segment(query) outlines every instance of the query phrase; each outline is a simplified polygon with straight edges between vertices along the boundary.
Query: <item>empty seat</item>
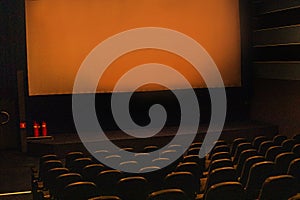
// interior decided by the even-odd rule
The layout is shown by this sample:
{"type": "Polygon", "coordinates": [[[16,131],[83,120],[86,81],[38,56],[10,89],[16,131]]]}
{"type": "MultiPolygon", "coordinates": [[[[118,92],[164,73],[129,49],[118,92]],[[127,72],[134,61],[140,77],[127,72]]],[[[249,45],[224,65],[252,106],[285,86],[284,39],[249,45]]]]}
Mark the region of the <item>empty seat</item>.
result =
{"type": "Polygon", "coordinates": [[[51,160],[58,160],[58,156],[54,154],[46,154],[48,155],[43,155],[39,160],[39,166],[41,167],[44,162],[51,160]]]}
{"type": "Polygon", "coordinates": [[[121,162],[120,165],[120,170],[124,171],[125,172],[131,172],[133,171],[138,172],[140,169],[139,165],[137,161],[123,161],[125,162],[121,162]]]}
{"type": "Polygon", "coordinates": [[[267,150],[267,151],[265,155],[265,158],[270,161],[275,161],[276,156],[282,153],[286,152],[286,150],[281,147],[283,146],[273,146],[271,147],[267,150]]]}
{"type": "Polygon", "coordinates": [[[287,139],[287,136],[281,135],[276,135],[275,137],[274,135],[273,142],[275,145],[281,145],[283,141],[287,139]]]}
{"type": "Polygon", "coordinates": [[[229,152],[217,152],[219,153],[214,153],[211,158],[211,162],[216,161],[214,160],[225,159],[230,159],[231,161],[231,156],[229,152]]]}
{"type": "Polygon", "coordinates": [[[163,183],[164,178],[169,172],[168,170],[162,169],[156,166],[151,166],[147,167],[140,169],[140,175],[147,179],[150,185],[150,188],[151,192],[155,191],[160,189],[163,183]]]}
{"type": "Polygon", "coordinates": [[[195,179],[199,179],[203,176],[203,172],[198,164],[194,162],[185,162],[187,163],[182,163],[177,166],[175,170],[177,172],[183,172],[185,171],[190,172],[197,178],[195,179]]]}
{"type": "Polygon", "coordinates": [[[240,178],[239,180],[244,187],[246,186],[250,171],[251,167],[256,163],[258,163],[266,160],[265,159],[263,156],[254,156],[252,157],[251,157],[247,159],[246,160],[241,173],[240,178]]]}
{"type": "Polygon", "coordinates": [[[155,158],[157,159],[153,159],[152,162],[152,166],[157,166],[161,168],[165,167],[169,162],[170,164],[170,159],[168,158],[155,158]]]}
{"type": "Polygon", "coordinates": [[[184,163],[189,162],[196,162],[200,167],[201,171],[204,171],[205,169],[205,158],[201,158],[197,155],[187,155],[189,156],[184,156],[183,161],[184,163]]]}
{"type": "Polygon", "coordinates": [[[83,158],[84,156],[85,155],[81,152],[70,152],[66,155],[65,164],[66,168],[71,169],[72,167],[72,162],[77,159],[79,158],[83,158]]]}
{"type": "Polygon", "coordinates": [[[53,192],[58,199],[59,199],[63,198],[61,197],[63,189],[68,185],[72,183],[79,182],[83,180],[81,175],[77,173],[65,173],[67,174],[63,174],[57,177],[56,176],[56,181],[55,185],[54,192],[53,192]]]}
{"type": "Polygon", "coordinates": [[[214,161],[210,163],[208,170],[208,174],[209,174],[214,170],[219,168],[228,167],[233,167],[233,162],[229,159],[217,159],[219,160],[214,160],[214,161]]]}
{"type": "Polygon", "coordinates": [[[258,155],[257,151],[255,150],[257,149],[250,149],[242,151],[238,161],[237,164],[236,169],[238,177],[240,177],[240,176],[242,172],[242,170],[246,160],[251,157],[254,156],[258,155]]]}
{"type": "Polygon", "coordinates": [[[251,143],[247,142],[248,143],[241,143],[237,146],[236,151],[233,158],[233,163],[236,164],[237,164],[239,158],[242,151],[246,150],[251,149],[253,148],[251,143]]]}
{"type": "Polygon", "coordinates": [[[63,189],[62,195],[63,199],[82,200],[87,199],[98,196],[99,194],[97,188],[95,184],[91,182],[76,182],[68,185],[63,189]]]}
{"type": "Polygon", "coordinates": [[[199,147],[199,149],[202,145],[202,142],[193,142],[190,146],[189,148],[199,147]]]}
{"type": "Polygon", "coordinates": [[[77,159],[76,159],[73,161],[71,169],[70,169],[72,172],[79,173],[81,174],[84,167],[88,165],[93,164],[93,162],[91,158],[79,158],[77,159]]]}
{"type": "Polygon", "coordinates": [[[299,145],[300,142],[300,134],[297,134],[293,136],[293,140],[294,138],[299,145]]]}
{"type": "Polygon", "coordinates": [[[136,153],[134,156],[134,160],[136,160],[139,165],[142,165],[142,167],[151,166],[151,162],[154,158],[155,160],[155,157],[150,157],[150,154],[148,153],[136,153]]]}
{"type": "MultiPolygon", "coordinates": [[[[152,145],[148,146],[145,146],[143,150],[143,153],[149,153],[155,151],[159,149],[158,146],[152,145]]],[[[157,156],[158,158],[158,155],[157,156]]]]}
{"type": "Polygon", "coordinates": [[[237,138],[235,139],[234,139],[232,144],[231,151],[231,155],[234,156],[237,146],[241,143],[243,143],[248,142],[246,138],[237,138]]]}
{"type": "Polygon", "coordinates": [[[179,189],[183,190],[186,194],[188,196],[192,199],[194,199],[196,196],[197,191],[199,191],[200,185],[200,180],[198,180],[194,177],[192,173],[188,172],[176,172],[169,174],[165,177],[164,188],[165,189],[179,189]]]}
{"type": "Polygon", "coordinates": [[[183,155],[184,151],[183,153],[184,147],[182,145],[178,144],[171,144],[173,145],[169,145],[167,149],[170,150],[176,150],[177,152],[181,152],[183,155]]]}
{"type": "Polygon", "coordinates": [[[106,170],[101,172],[96,176],[95,182],[99,189],[101,195],[116,195],[116,186],[120,179],[123,178],[123,174],[118,170],[106,170]]]}
{"type": "Polygon", "coordinates": [[[119,166],[122,161],[123,163],[123,161],[120,155],[114,154],[112,155],[107,156],[103,159],[105,159],[105,163],[109,165],[110,166],[119,166]]]}
{"type": "Polygon", "coordinates": [[[214,142],[214,147],[220,146],[227,145],[227,142],[224,140],[216,140],[218,141],[214,142]]]}
{"type": "Polygon", "coordinates": [[[239,182],[222,182],[224,183],[219,183],[211,186],[208,190],[204,197],[204,200],[219,200],[223,199],[238,200],[245,200],[246,198],[245,192],[242,186],[239,182]]]}
{"type": "Polygon", "coordinates": [[[284,152],[286,153],[282,153],[276,156],[275,162],[276,170],[281,174],[287,174],[288,168],[292,160],[296,159],[297,157],[297,155],[291,152],[284,152]]]}
{"type": "Polygon", "coordinates": [[[288,174],[291,175],[296,178],[296,179],[298,183],[298,193],[300,193],[300,188],[299,190],[300,182],[300,158],[296,158],[298,159],[294,159],[290,164],[288,170],[288,174]]]}
{"type": "Polygon", "coordinates": [[[300,144],[297,144],[293,147],[292,152],[293,152],[298,156],[300,156],[300,144]]]}
{"type": "Polygon", "coordinates": [[[97,197],[95,197],[88,199],[91,200],[122,200],[117,196],[101,196],[97,197]]]}
{"type": "Polygon", "coordinates": [[[293,139],[287,139],[283,141],[281,145],[287,152],[290,151],[292,151],[293,147],[296,145],[296,141],[293,139]]]}
{"type": "Polygon", "coordinates": [[[261,155],[265,156],[266,152],[271,146],[275,146],[273,142],[274,141],[264,141],[264,143],[263,141],[259,147],[258,151],[261,155]]]}
{"type": "Polygon", "coordinates": [[[236,172],[234,168],[232,167],[222,167],[224,168],[219,168],[212,171],[208,176],[205,187],[204,192],[205,193],[207,193],[208,189],[213,185],[218,184],[216,183],[229,182],[236,182],[237,180],[236,172]]]}
{"type": "Polygon", "coordinates": [[[40,172],[39,172],[41,180],[43,180],[45,177],[47,171],[54,168],[62,168],[63,166],[62,162],[58,160],[47,160],[49,161],[45,161],[40,168],[40,172]]]}
{"type": "Polygon", "coordinates": [[[228,146],[229,145],[221,145],[219,146],[215,146],[212,150],[209,155],[209,159],[211,159],[212,155],[216,154],[214,153],[224,152],[228,152],[229,155],[230,149],[228,146]]]}
{"type": "Polygon", "coordinates": [[[279,176],[274,176],[267,178],[263,184],[259,197],[259,200],[281,200],[288,199],[293,196],[297,194],[297,183],[294,177],[289,175],[281,175],[279,176]]]}
{"type": "Polygon", "coordinates": [[[265,162],[260,162],[255,164],[251,167],[249,175],[245,189],[246,189],[247,197],[248,198],[253,199],[257,198],[261,187],[264,182],[268,177],[276,175],[275,170],[275,165],[273,162],[267,161],[263,161],[265,162]]]}
{"type": "Polygon", "coordinates": [[[49,170],[45,173],[44,182],[44,186],[50,190],[53,191],[54,189],[54,187],[56,183],[56,178],[60,175],[64,174],[69,173],[69,170],[66,168],[53,168],[49,170]]]}
{"type": "Polygon", "coordinates": [[[101,149],[103,150],[98,150],[93,153],[93,155],[97,160],[98,158],[98,160],[100,163],[102,159],[103,160],[105,157],[110,155],[109,151],[107,150],[101,149]]]}
{"type": "Polygon", "coordinates": [[[188,149],[187,154],[188,155],[199,155],[200,149],[200,147],[196,147],[188,149]]]}
{"type": "Polygon", "coordinates": [[[147,200],[189,200],[189,198],[182,190],[178,189],[164,189],[162,190],[161,190],[154,192],[150,194],[147,200]]]}
{"type": "Polygon", "coordinates": [[[252,144],[254,148],[258,150],[259,147],[262,142],[267,141],[268,141],[268,138],[265,136],[258,136],[254,138],[252,144]]]}
{"type": "Polygon", "coordinates": [[[137,177],[132,177],[122,178],[117,184],[117,196],[118,196],[123,200],[141,200],[146,199],[149,193],[149,186],[148,182],[144,177],[136,176],[137,177]]]}
{"type": "Polygon", "coordinates": [[[82,175],[84,179],[84,180],[88,181],[92,181],[93,182],[98,174],[102,171],[106,169],[105,168],[104,165],[100,164],[88,164],[90,165],[86,165],[82,170],[82,175]]]}

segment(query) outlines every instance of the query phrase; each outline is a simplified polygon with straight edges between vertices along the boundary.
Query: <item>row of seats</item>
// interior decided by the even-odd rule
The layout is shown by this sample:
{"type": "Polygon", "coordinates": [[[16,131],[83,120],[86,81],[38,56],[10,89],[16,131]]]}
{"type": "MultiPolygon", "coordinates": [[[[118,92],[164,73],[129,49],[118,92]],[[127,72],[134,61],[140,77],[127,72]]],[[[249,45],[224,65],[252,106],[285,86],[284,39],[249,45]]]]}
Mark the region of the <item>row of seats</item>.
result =
{"type": "MultiPolygon", "coordinates": [[[[221,140],[216,142],[210,154],[205,158],[198,158],[201,143],[193,143],[179,159],[166,168],[161,168],[165,162],[169,162],[169,156],[184,149],[179,145],[173,145],[152,160],[146,167],[136,170],[140,172],[147,172],[151,168],[155,172],[131,174],[112,169],[92,157],[85,156],[82,152],[70,152],[62,161],[55,155],[46,155],[40,158],[39,182],[43,182],[43,186],[38,187],[49,191],[49,197],[55,199],[124,199],[136,200],[151,199],[223,199],[286,199],[300,192],[299,187],[300,183],[299,168],[300,159],[299,150],[299,136],[289,139],[282,135],[278,135],[271,139],[264,136],[259,136],[250,141],[244,138],[236,138],[231,145],[221,140]],[[275,192],[281,190],[280,195],[275,192]]],[[[100,150],[96,152],[102,155],[104,159],[113,159],[121,165],[127,165],[132,169],[139,162],[143,162],[145,156],[149,156],[148,152],[156,150],[157,146],[146,146],[143,152],[136,153],[135,160],[123,160],[117,152],[111,153],[106,150],[100,150]]],[[[122,150],[133,151],[132,147],[122,150]]]]}

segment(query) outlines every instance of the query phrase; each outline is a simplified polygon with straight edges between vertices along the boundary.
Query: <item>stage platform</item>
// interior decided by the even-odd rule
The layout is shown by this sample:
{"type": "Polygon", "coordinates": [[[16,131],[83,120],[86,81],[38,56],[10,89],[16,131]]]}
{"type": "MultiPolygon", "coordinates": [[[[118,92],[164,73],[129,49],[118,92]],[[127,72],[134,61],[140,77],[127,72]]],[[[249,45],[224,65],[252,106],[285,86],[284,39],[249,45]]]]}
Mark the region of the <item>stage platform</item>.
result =
{"type": "MultiPolygon", "coordinates": [[[[28,139],[27,144],[27,151],[29,155],[34,156],[38,156],[50,153],[54,153],[61,157],[65,156],[67,152],[74,151],[82,151],[88,154],[88,153],[77,134],[77,133],[67,133],[65,134],[55,134],[51,137],[38,139],[28,139]]],[[[170,142],[176,133],[178,128],[176,127],[165,127],[164,129],[154,136],[150,138],[135,138],[126,134],[120,130],[108,131],[105,132],[107,136],[112,142],[120,147],[134,147],[135,151],[140,151],[144,146],[151,145],[156,145],[160,147],[164,146],[170,142]]],[[[278,127],[274,125],[253,121],[248,121],[246,122],[242,122],[226,123],[222,132],[220,139],[222,139],[229,143],[231,143],[235,138],[242,137],[248,138],[250,140],[259,135],[264,135],[271,138],[278,133],[278,127]]],[[[194,141],[203,141],[206,134],[208,125],[200,125],[196,136],[194,141]]],[[[193,134],[187,131],[183,136],[186,134],[193,134]]],[[[96,141],[99,142],[106,142],[104,141],[96,141]]]]}

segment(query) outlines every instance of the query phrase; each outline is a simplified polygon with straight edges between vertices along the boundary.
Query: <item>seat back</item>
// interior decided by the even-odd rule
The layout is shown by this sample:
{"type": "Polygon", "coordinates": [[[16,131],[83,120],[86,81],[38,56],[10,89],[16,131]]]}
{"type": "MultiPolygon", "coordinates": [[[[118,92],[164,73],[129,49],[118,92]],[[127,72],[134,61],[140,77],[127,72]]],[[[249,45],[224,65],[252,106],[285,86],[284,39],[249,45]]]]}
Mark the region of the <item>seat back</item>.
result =
{"type": "Polygon", "coordinates": [[[216,153],[222,152],[226,152],[230,153],[230,147],[229,149],[228,145],[218,145],[220,146],[215,146],[212,150],[209,155],[209,159],[211,159],[212,155],[214,155],[216,153]]]}
{"type": "Polygon", "coordinates": [[[210,157],[211,162],[215,160],[222,159],[230,159],[231,161],[231,156],[229,152],[217,152],[213,154],[212,153],[211,159],[210,157]]]}
{"type": "Polygon", "coordinates": [[[72,168],[69,170],[75,173],[79,173],[81,174],[84,167],[88,165],[93,164],[93,162],[91,158],[80,158],[76,159],[73,161],[72,168]]]}
{"type": "Polygon", "coordinates": [[[199,166],[202,172],[203,171],[205,170],[205,158],[200,158],[199,155],[186,155],[188,156],[184,156],[183,161],[184,163],[189,162],[196,162],[199,166]]]}
{"type": "Polygon", "coordinates": [[[193,142],[190,146],[189,148],[199,147],[199,149],[202,145],[202,142],[193,142]]]}
{"type": "Polygon", "coordinates": [[[258,150],[259,147],[262,142],[267,141],[268,141],[268,138],[265,136],[258,136],[254,138],[252,144],[254,148],[258,150]]]}
{"type": "Polygon", "coordinates": [[[212,171],[209,175],[207,179],[206,186],[205,184],[205,189],[204,193],[206,193],[209,188],[213,185],[218,183],[227,182],[233,182],[237,181],[237,178],[235,169],[232,167],[222,167],[224,168],[219,168],[212,171]]]}
{"type": "Polygon", "coordinates": [[[255,164],[251,167],[249,175],[245,189],[246,189],[247,194],[247,198],[255,199],[258,195],[261,187],[264,182],[268,177],[276,175],[275,170],[275,166],[274,162],[267,161],[263,161],[255,164]]]}
{"type": "Polygon", "coordinates": [[[189,198],[182,190],[178,189],[164,189],[162,190],[161,190],[154,192],[150,194],[147,200],[189,200],[189,198]]]}
{"type": "Polygon", "coordinates": [[[203,172],[198,164],[194,162],[185,162],[187,163],[182,163],[177,166],[175,170],[177,172],[190,172],[194,175],[196,179],[199,179],[203,177],[203,172]]]}
{"type": "Polygon", "coordinates": [[[188,155],[199,155],[200,149],[200,147],[196,147],[188,149],[187,154],[188,155]]]}
{"type": "Polygon", "coordinates": [[[65,164],[66,168],[70,169],[74,166],[71,165],[73,165],[73,161],[79,158],[83,158],[84,156],[85,155],[81,152],[69,152],[66,156],[65,160],[65,164]]]}
{"type": "Polygon", "coordinates": [[[54,190],[53,189],[56,183],[56,178],[60,175],[64,174],[69,173],[69,170],[66,168],[53,168],[49,170],[48,170],[45,175],[44,182],[44,186],[50,190],[54,190]]]}
{"type": "Polygon", "coordinates": [[[279,200],[288,199],[293,196],[297,194],[297,184],[296,180],[293,176],[287,175],[281,175],[279,176],[274,176],[267,178],[263,184],[259,197],[260,200],[271,200],[269,199],[275,200],[279,200]]]}
{"type": "Polygon", "coordinates": [[[291,152],[284,152],[286,153],[282,153],[276,156],[275,162],[276,170],[281,174],[287,174],[288,168],[292,160],[296,159],[297,157],[297,155],[291,152]]]}
{"type": "Polygon", "coordinates": [[[164,186],[162,186],[166,189],[179,189],[183,190],[186,194],[188,196],[192,199],[195,198],[197,191],[199,191],[200,185],[200,180],[195,178],[192,173],[188,172],[174,172],[170,174],[169,174],[165,177],[164,186]]]}
{"type": "Polygon", "coordinates": [[[275,137],[274,135],[273,142],[275,145],[281,145],[283,141],[287,139],[287,136],[281,135],[276,135],[275,137]]]}
{"type": "Polygon", "coordinates": [[[237,164],[239,158],[242,151],[246,150],[251,149],[253,148],[251,143],[247,142],[246,143],[242,143],[238,145],[235,153],[233,159],[233,163],[236,164],[237,164]]]}
{"type": "Polygon", "coordinates": [[[258,151],[261,155],[265,156],[265,155],[267,151],[271,146],[275,146],[273,142],[274,141],[265,141],[261,143],[259,147],[258,151]]]}
{"type": "MultiPolygon", "coordinates": [[[[291,175],[296,178],[296,179],[298,183],[298,188],[300,185],[300,169],[299,171],[300,167],[300,158],[296,158],[298,159],[294,159],[290,164],[288,170],[288,174],[291,175]]],[[[300,188],[298,192],[300,193],[300,188]]]]}
{"type": "Polygon", "coordinates": [[[105,168],[104,165],[100,164],[88,164],[90,165],[86,165],[82,170],[82,175],[84,179],[84,180],[93,182],[98,174],[102,171],[106,169],[105,168]]]}
{"type": "Polygon", "coordinates": [[[242,186],[239,182],[222,182],[224,183],[220,183],[213,185],[210,187],[205,195],[204,200],[216,200],[221,199],[240,200],[245,200],[246,198],[245,192],[242,186]]]}
{"type": "Polygon", "coordinates": [[[232,144],[231,151],[231,155],[234,156],[237,146],[241,143],[243,143],[248,142],[246,138],[237,138],[235,139],[234,139],[232,144]]]}
{"type": "Polygon", "coordinates": [[[58,175],[60,176],[56,177],[56,181],[54,191],[54,196],[59,197],[61,198],[62,192],[65,187],[70,184],[73,183],[82,181],[83,179],[81,175],[77,173],[65,173],[67,174],[58,175]]]}
{"type": "Polygon", "coordinates": [[[117,196],[118,196],[123,200],[141,200],[146,199],[149,193],[150,189],[148,182],[144,177],[136,176],[137,177],[132,177],[122,178],[117,184],[117,196]]]}
{"type": "Polygon", "coordinates": [[[123,174],[118,170],[106,170],[101,172],[96,176],[95,182],[99,189],[101,195],[116,195],[116,188],[117,184],[122,177],[123,179],[123,174]]]}
{"type": "Polygon", "coordinates": [[[300,157],[300,144],[297,144],[293,147],[292,152],[293,152],[298,156],[300,157]]]}
{"type": "Polygon", "coordinates": [[[296,140],[292,139],[287,139],[283,141],[281,145],[287,152],[292,151],[293,148],[296,144],[296,140]]]}
{"type": "Polygon", "coordinates": [[[246,160],[244,165],[240,176],[240,180],[241,184],[245,187],[248,179],[251,167],[256,163],[258,163],[266,160],[265,159],[263,156],[254,156],[252,157],[251,157],[247,159],[246,160]]]}
{"type": "Polygon", "coordinates": [[[97,196],[99,197],[95,197],[88,199],[91,200],[122,200],[117,196],[97,196]]]}
{"type": "Polygon", "coordinates": [[[208,170],[208,174],[209,174],[214,170],[219,168],[228,167],[233,167],[233,162],[229,159],[217,159],[219,160],[215,160],[210,163],[208,170]]]}
{"type": "Polygon", "coordinates": [[[42,164],[40,167],[40,172],[39,172],[41,180],[44,180],[46,174],[48,170],[55,168],[62,168],[63,166],[62,162],[58,160],[50,160],[46,161],[43,163],[42,164]]]}
{"type": "Polygon", "coordinates": [[[65,199],[80,200],[87,199],[98,196],[99,194],[99,193],[95,184],[91,182],[76,182],[68,185],[63,189],[62,197],[65,199]]]}
{"type": "Polygon", "coordinates": [[[258,155],[257,150],[255,149],[250,149],[242,151],[238,161],[237,163],[236,172],[237,170],[237,175],[240,176],[244,165],[246,160],[251,157],[254,156],[258,155]]]}
{"type": "Polygon", "coordinates": [[[297,134],[293,136],[293,140],[294,138],[299,145],[300,142],[300,134],[297,134]]]}
{"type": "Polygon", "coordinates": [[[270,161],[275,161],[276,156],[282,153],[286,152],[287,151],[283,149],[282,146],[273,146],[271,147],[267,150],[267,151],[265,155],[265,158],[270,161]]]}
{"type": "Polygon", "coordinates": [[[91,198],[88,200],[122,200],[117,196],[100,196],[98,197],[91,198]]]}

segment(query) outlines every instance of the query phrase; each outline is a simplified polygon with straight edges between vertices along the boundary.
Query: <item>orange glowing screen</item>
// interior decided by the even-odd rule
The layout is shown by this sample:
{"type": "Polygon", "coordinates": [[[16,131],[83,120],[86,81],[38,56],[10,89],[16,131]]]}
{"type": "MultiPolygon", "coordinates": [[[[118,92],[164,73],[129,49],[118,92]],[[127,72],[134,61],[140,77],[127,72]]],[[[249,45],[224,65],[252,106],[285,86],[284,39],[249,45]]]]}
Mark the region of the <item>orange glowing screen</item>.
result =
{"type": "MultiPolygon", "coordinates": [[[[206,49],[215,62],[222,76],[225,86],[241,86],[240,50],[239,0],[212,0],[206,1],[194,0],[88,0],[26,0],[27,53],[29,90],[30,95],[71,94],[76,74],[82,62],[92,49],[101,42],[113,35],[130,29],[144,27],[161,27],[175,30],[183,33],[193,38],[206,49]]],[[[195,88],[207,87],[202,78],[188,61],[173,53],[157,49],[144,49],[130,52],[121,56],[110,65],[101,78],[98,85],[98,92],[111,92],[119,78],[129,70],[139,65],[147,63],[159,63],[167,65],[179,71],[190,83],[195,88]]],[[[149,84],[138,89],[145,91],[161,90],[166,89],[156,84],[149,84]]],[[[134,81],[122,87],[124,91],[131,91],[134,81]]],[[[176,80],[170,80],[170,84],[175,84],[176,88],[184,90],[176,80]]],[[[155,72],[146,76],[156,76],[155,72]]],[[[168,79],[167,73],[163,78],[168,79]]],[[[81,91],[85,93],[90,91],[81,91]]]]}

